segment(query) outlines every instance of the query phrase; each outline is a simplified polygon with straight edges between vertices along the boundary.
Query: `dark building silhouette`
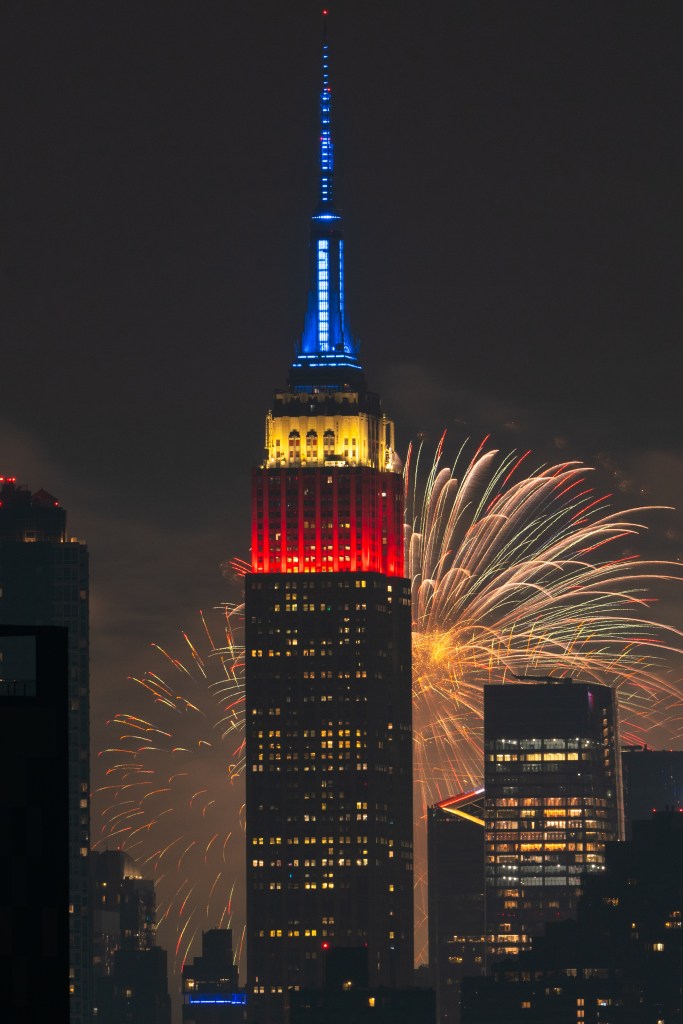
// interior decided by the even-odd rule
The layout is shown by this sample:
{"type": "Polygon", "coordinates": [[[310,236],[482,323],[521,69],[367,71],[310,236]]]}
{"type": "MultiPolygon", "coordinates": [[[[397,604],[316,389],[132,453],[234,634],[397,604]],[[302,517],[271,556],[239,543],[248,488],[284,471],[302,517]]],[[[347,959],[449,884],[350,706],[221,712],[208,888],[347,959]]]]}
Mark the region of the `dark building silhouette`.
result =
{"type": "Polygon", "coordinates": [[[99,852],[91,851],[90,859],[91,900],[93,927],[94,1002],[99,1014],[103,1002],[112,997],[113,985],[107,979],[113,978],[116,952],[120,949],[142,951],[152,948],[156,943],[156,902],[153,880],[143,878],[140,870],[133,859],[123,851],[113,850],[99,852]]]}
{"type": "Polygon", "coordinates": [[[88,614],[88,553],[85,544],[67,536],[66,513],[55,497],[43,490],[32,493],[13,478],[0,478],[0,624],[60,626],[68,628],[69,667],[63,697],[68,709],[69,771],[69,837],[70,891],[68,900],[70,931],[69,989],[71,994],[71,1019],[74,1024],[90,1024],[92,990],[88,875],[89,829],[89,637],[88,614]]]}
{"type": "Polygon", "coordinates": [[[484,860],[484,789],[480,789],[454,796],[428,808],[427,830],[428,838],[428,913],[430,982],[436,992],[437,1021],[441,1024],[460,1024],[460,981],[465,976],[484,972],[485,951],[484,860]]]}
{"type": "Polygon", "coordinates": [[[289,1024],[397,1024],[435,1024],[436,1017],[434,989],[417,987],[393,988],[371,987],[368,978],[368,951],[364,948],[338,948],[326,950],[324,956],[324,984],[322,988],[306,989],[292,992],[289,1024]]]}
{"type": "Polygon", "coordinates": [[[0,812],[3,822],[0,867],[4,890],[0,912],[0,983],[2,987],[1,1019],[9,1024],[30,1024],[41,1019],[47,993],[54,1020],[67,1020],[69,1001],[67,982],[69,967],[69,767],[67,686],[68,682],[68,633],[63,627],[1,626],[0,633],[0,812]]]}
{"type": "Polygon", "coordinates": [[[683,812],[657,812],[652,821],[634,821],[632,841],[607,844],[604,873],[584,875],[584,894],[578,904],[577,919],[546,926],[545,936],[533,939],[532,949],[495,965],[492,977],[465,979],[463,986],[462,1024],[575,1024],[579,1020],[589,1024],[674,1024],[683,1018],[683,812]]]}
{"type": "Polygon", "coordinates": [[[245,618],[246,672],[247,917],[249,1018],[264,1024],[284,1021],[289,991],[323,986],[322,945],[368,948],[370,986],[403,985],[413,972],[411,621],[409,581],[403,578],[403,487],[394,452],[393,425],[383,413],[378,396],[368,391],[358,357],[358,344],[348,329],[344,292],[344,248],[340,216],[333,202],[328,47],[324,42],[321,102],[320,200],[312,219],[310,289],[304,331],[285,387],[277,390],[266,423],[265,458],[252,477],[252,572],[246,577],[245,618]]]}
{"type": "Polygon", "coordinates": [[[99,1003],[95,1019],[98,1024],[171,1024],[171,1001],[168,992],[167,967],[167,952],[160,947],[154,946],[147,949],[119,949],[115,951],[112,975],[98,981],[98,993],[99,1003]]]}
{"type": "Polygon", "coordinates": [[[665,750],[654,750],[645,746],[631,746],[622,749],[626,837],[631,838],[633,820],[648,820],[655,810],[677,809],[683,806],[683,751],[665,750]]]}
{"type": "Polygon", "coordinates": [[[202,933],[202,955],[193,959],[192,965],[186,964],[182,971],[183,1006],[182,1015],[183,1024],[237,1024],[245,1019],[246,1007],[246,993],[239,990],[237,966],[234,961],[231,929],[213,929],[202,933]]]}
{"type": "Polygon", "coordinates": [[[486,861],[486,928],[489,963],[501,955],[520,952],[534,935],[541,934],[544,923],[566,917],[575,911],[583,871],[598,872],[604,869],[605,843],[620,837],[621,788],[618,738],[613,692],[609,687],[568,681],[489,685],[484,690],[486,861]]]}

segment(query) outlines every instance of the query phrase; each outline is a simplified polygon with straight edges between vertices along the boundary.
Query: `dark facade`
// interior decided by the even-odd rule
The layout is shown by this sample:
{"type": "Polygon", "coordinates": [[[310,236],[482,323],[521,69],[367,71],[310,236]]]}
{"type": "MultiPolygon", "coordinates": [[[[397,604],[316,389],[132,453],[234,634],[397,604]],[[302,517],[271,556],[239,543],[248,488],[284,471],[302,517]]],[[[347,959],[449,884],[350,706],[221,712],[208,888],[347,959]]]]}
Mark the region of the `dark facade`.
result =
{"type": "Polygon", "coordinates": [[[633,746],[622,749],[626,835],[630,838],[634,820],[648,820],[655,810],[677,809],[683,806],[683,751],[665,750],[656,750],[643,746],[633,746]]]}
{"type": "Polygon", "coordinates": [[[324,985],[320,988],[299,991],[291,993],[291,1006],[289,1024],[348,1024],[352,1021],[356,1024],[435,1024],[436,1019],[434,990],[427,988],[414,987],[372,988],[368,981],[368,957],[366,948],[348,948],[344,949],[329,949],[324,956],[324,985]]]}
{"type": "Polygon", "coordinates": [[[450,798],[429,808],[427,825],[428,847],[428,911],[430,980],[436,992],[437,1021],[441,1024],[460,1024],[460,986],[462,977],[483,973],[485,954],[484,860],[484,792],[480,789],[450,798]]]}
{"type": "Polygon", "coordinates": [[[98,985],[98,994],[100,1001],[96,1018],[97,1024],[171,1024],[171,1003],[168,991],[167,968],[167,954],[164,949],[156,946],[147,949],[119,949],[114,954],[114,965],[112,974],[106,978],[101,979],[98,985]]]}
{"type": "Polygon", "coordinates": [[[487,956],[491,959],[525,949],[532,936],[540,934],[546,922],[573,915],[580,891],[581,873],[604,870],[605,843],[621,836],[621,785],[614,697],[610,687],[567,681],[486,686],[484,690],[485,780],[486,800],[486,916],[487,956]]]}
{"type": "Polygon", "coordinates": [[[246,591],[248,890],[249,968],[257,994],[282,996],[288,989],[322,984],[322,945],[368,946],[372,984],[397,985],[412,973],[412,854],[410,645],[410,590],[407,581],[375,574],[269,574],[248,577],[246,591]]]}
{"type": "Polygon", "coordinates": [[[534,939],[531,950],[503,961],[494,968],[492,977],[467,979],[463,983],[463,1024],[626,1024],[675,1024],[683,1019],[683,891],[681,868],[683,861],[683,813],[658,812],[651,821],[635,821],[632,841],[607,844],[604,872],[584,876],[585,891],[577,906],[577,919],[547,926],[544,937],[534,939]]]}
{"type": "Polygon", "coordinates": [[[0,981],[3,993],[1,1018],[9,1024],[40,1021],[47,993],[54,1020],[66,1020],[70,1008],[66,982],[69,970],[69,770],[67,685],[68,681],[68,634],[65,628],[0,626],[0,811],[3,823],[0,863],[4,891],[0,911],[0,981]]]}
{"type": "Polygon", "coordinates": [[[100,978],[113,976],[114,956],[117,950],[146,950],[155,945],[156,923],[156,901],[153,880],[142,878],[140,870],[133,859],[122,850],[96,852],[92,851],[90,855],[91,900],[93,923],[93,954],[95,1005],[98,1006],[98,982],[100,978]]]}
{"type": "Polygon", "coordinates": [[[71,995],[71,1019],[74,1024],[90,1024],[92,997],[88,856],[90,841],[89,714],[88,554],[86,545],[68,537],[66,530],[66,513],[55,497],[43,490],[33,493],[11,478],[0,480],[0,623],[62,626],[68,629],[69,659],[68,678],[63,697],[68,709],[69,769],[69,793],[70,947],[69,988],[71,995]]]}
{"type": "Polygon", "coordinates": [[[323,42],[320,142],[320,200],[311,221],[309,297],[304,329],[285,387],[278,389],[266,418],[264,462],[252,475],[252,563],[245,594],[246,693],[247,940],[249,1020],[266,1024],[282,1024],[292,992],[322,988],[325,947],[367,949],[370,987],[405,985],[413,970],[411,618],[409,582],[403,579],[403,487],[393,441],[393,425],[383,412],[378,396],[368,391],[358,356],[358,344],[349,331],[344,293],[344,246],[340,215],[333,203],[333,156],[330,115],[329,49],[323,42]]]}
{"type": "Polygon", "coordinates": [[[182,972],[183,1006],[182,1016],[183,1024],[236,1024],[246,1019],[246,993],[239,991],[237,967],[234,962],[231,929],[213,929],[202,934],[202,956],[194,958],[192,965],[184,965],[182,972]]]}
{"type": "Polygon", "coordinates": [[[170,1001],[168,993],[166,952],[156,946],[156,902],[153,880],[141,878],[141,872],[133,859],[123,851],[90,852],[91,900],[93,923],[94,1020],[100,1024],[170,1024],[170,1001]]]}

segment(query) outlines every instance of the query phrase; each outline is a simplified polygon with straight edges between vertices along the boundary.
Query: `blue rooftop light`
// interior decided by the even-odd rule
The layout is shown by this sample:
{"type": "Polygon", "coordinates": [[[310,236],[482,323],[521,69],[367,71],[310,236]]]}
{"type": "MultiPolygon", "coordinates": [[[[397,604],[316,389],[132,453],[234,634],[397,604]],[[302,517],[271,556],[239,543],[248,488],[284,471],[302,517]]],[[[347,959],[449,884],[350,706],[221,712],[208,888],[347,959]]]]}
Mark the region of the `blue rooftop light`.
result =
{"type": "Polygon", "coordinates": [[[185,997],[187,1003],[193,1005],[230,1005],[241,1006],[246,1005],[247,1001],[246,993],[236,993],[220,997],[214,997],[198,995],[190,995],[185,997]]]}
{"type": "Polygon", "coordinates": [[[293,370],[305,366],[309,368],[343,367],[360,371],[358,359],[359,344],[351,334],[346,317],[343,244],[340,213],[335,209],[333,202],[334,155],[331,120],[330,58],[326,32],[326,14],[323,18],[322,70],[322,85],[320,95],[320,144],[319,157],[320,169],[319,204],[312,218],[310,253],[310,271],[309,292],[304,329],[293,365],[293,370]]]}

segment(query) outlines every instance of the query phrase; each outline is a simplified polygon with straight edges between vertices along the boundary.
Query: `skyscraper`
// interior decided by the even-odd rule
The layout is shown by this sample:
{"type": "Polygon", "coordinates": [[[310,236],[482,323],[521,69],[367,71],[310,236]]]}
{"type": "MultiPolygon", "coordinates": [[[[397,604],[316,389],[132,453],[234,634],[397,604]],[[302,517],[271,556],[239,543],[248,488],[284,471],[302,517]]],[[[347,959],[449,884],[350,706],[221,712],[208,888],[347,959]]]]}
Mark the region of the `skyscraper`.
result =
{"type": "Polygon", "coordinates": [[[67,629],[51,626],[0,626],[0,813],[2,820],[0,851],[0,871],[3,882],[0,927],[4,939],[0,944],[1,1020],[9,1022],[31,1022],[42,1018],[45,992],[50,994],[50,1008],[55,1020],[63,1020],[69,1012],[69,998],[65,982],[69,966],[67,943],[69,887],[68,835],[69,819],[67,702],[65,698],[68,676],[67,629]]]}
{"type": "Polygon", "coordinates": [[[68,686],[62,697],[68,706],[69,765],[69,873],[70,967],[71,1017],[73,1024],[89,1023],[91,1008],[91,957],[88,870],[89,834],[89,692],[88,553],[86,545],[67,535],[65,511],[54,496],[43,490],[32,493],[13,478],[0,478],[0,622],[4,625],[47,625],[68,627],[68,686]]]}
{"type": "Polygon", "coordinates": [[[285,387],[277,390],[266,420],[265,462],[252,475],[252,567],[246,579],[247,914],[249,1019],[271,1024],[284,1020],[288,990],[323,985],[323,950],[329,947],[367,947],[370,985],[405,985],[413,970],[411,675],[410,586],[403,576],[403,488],[394,449],[393,426],[382,410],[378,396],[367,389],[354,338],[349,330],[344,289],[344,247],[340,214],[334,204],[329,47],[323,38],[320,112],[320,195],[311,224],[309,296],[304,329],[285,387]]]}
{"type": "Polygon", "coordinates": [[[541,933],[544,923],[572,915],[579,897],[581,873],[603,871],[606,842],[621,838],[621,781],[614,692],[607,686],[565,681],[491,685],[484,688],[486,909],[487,948],[490,959],[527,949],[531,937],[541,933]]]}

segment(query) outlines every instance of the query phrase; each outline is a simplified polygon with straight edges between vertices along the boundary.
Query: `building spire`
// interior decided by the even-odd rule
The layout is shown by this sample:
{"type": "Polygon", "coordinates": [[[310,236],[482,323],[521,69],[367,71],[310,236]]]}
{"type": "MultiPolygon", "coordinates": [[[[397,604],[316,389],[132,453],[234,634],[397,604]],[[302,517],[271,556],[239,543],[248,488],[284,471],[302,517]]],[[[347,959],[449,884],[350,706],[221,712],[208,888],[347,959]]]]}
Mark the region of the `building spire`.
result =
{"type": "Polygon", "coordinates": [[[331,126],[331,91],[329,77],[329,46],[327,40],[327,20],[328,12],[325,8],[322,13],[323,17],[322,56],[322,83],[320,99],[320,200],[321,206],[331,207],[333,200],[334,155],[331,126]]]}
{"type": "Polygon", "coordinates": [[[334,389],[359,385],[362,373],[358,357],[359,344],[352,336],[348,326],[345,303],[344,266],[344,245],[340,215],[333,203],[334,155],[332,140],[330,66],[327,24],[328,10],[323,9],[322,78],[320,100],[320,182],[319,201],[312,218],[309,252],[309,292],[304,329],[290,375],[290,384],[305,391],[317,388],[334,389]]]}

